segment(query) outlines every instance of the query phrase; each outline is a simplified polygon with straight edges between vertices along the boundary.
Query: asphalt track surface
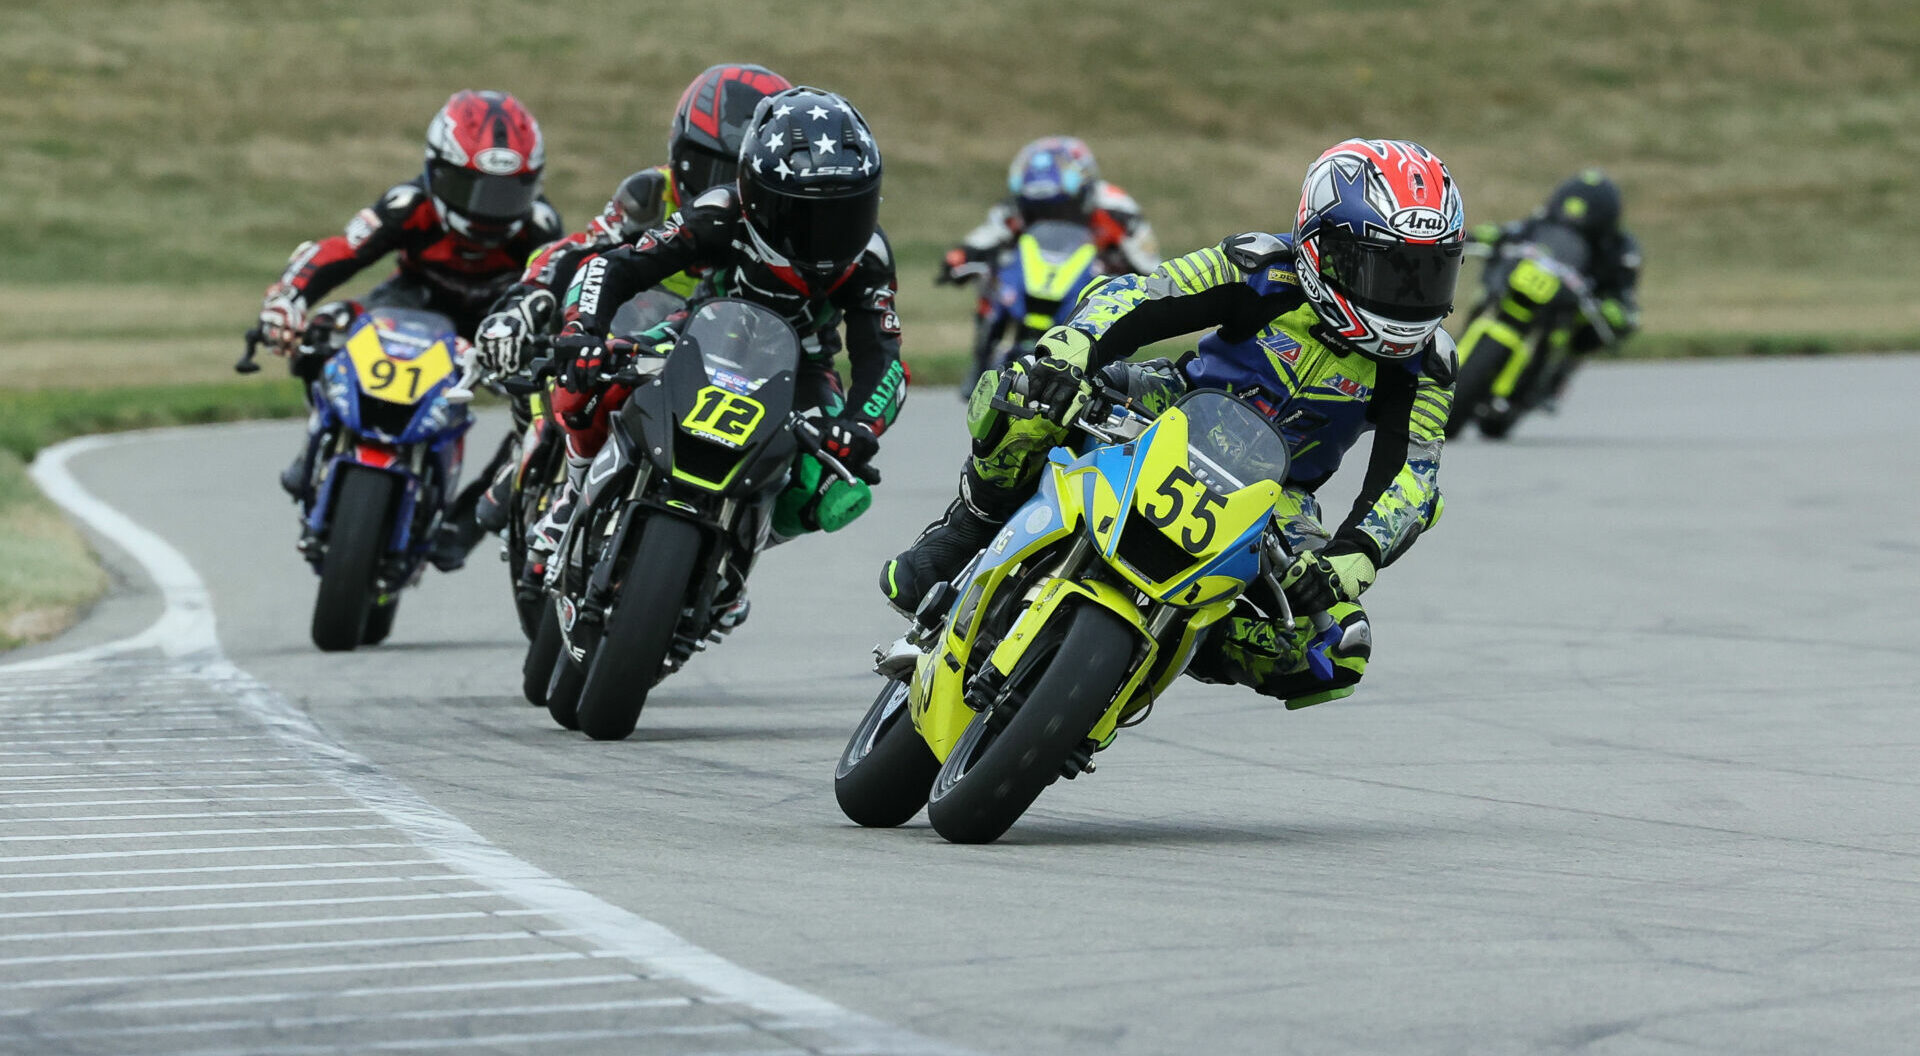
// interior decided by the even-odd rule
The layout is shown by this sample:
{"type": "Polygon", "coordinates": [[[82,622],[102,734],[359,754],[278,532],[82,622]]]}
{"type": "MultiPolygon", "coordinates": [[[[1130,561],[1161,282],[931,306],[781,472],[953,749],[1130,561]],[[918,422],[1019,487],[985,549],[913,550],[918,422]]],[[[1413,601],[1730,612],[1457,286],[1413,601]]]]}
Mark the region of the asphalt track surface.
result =
{"type": "MultiPolygon", "coordinates": [[[[1053,787],[1003,841],[988,847],[947,846],[920,820],[899,831],[862,831],[841,819],[829,790],[833,761],[875,688],[867,649],[899,628],[873,587],[875,569],[949,498],[963,443],[958,401],[947,391],[917,392],[880,458],[887,480],[870,515],[844,532],[775,549],[761,561],[749,624],[656,690],[632,740],[600,745],[560,730],[517,697],[521,641],[491,549],[408,595],[389,645],[324,657],[305,638],[314,579],[293,553],[294,519],[272,482],[299,429],[285,422],[158,434],[74,458],[79,482],[180,549],[210,588],[224,654],[334,742],[498,848],[741,967],[928,1039],[991,1053],[1885,1053],[1913,1051],[1920,1032],[1920,623],[1919,357],[1601,365],[1581,375],[1562,415],[1527,420],[1510,442],[1459,441],[1444,456],[1445,520],[1369,593],[1377,656],[1356,698],[1292,714],[1245,691],[1184,682],[1100,759],[1100,773],[1053,787]]],[[[227,714],[105,664],[61,686],[66,711],[227,714]]],[[[161,1051],[140,1029],[200,1030],[207,1008],[152,1009],[119,1049],[87,1047],[91,990],[69,993],[64,1028],[14,1036],[20,1051],[161,1051]]],[[[159,611],[144,575],[112,552],[121,581],[112,600],[46,655],[136,631],[159,611]]],[[[349,1043],[348,1013],[288,1020],[273,1037],[301,1053],[349,1043]]],[[[577,1020],[690,992],[668,978],[638,997],[612,982],[578,1000],[577,1020]]],[[[41,973],[0,953],[0,1000],[17,1009],[41,973]]],[[[700,1051],[694,1031],[607,1051],[700,1051]]],[[[31,751],[50,710],[6,733],[15,751],[31,751]]],[[[472,1052],[553,1048],[501,1034],[472,1052]]],[[[374,995],[366,1015],[407,1016],[403,998],[374,995]]],[[[1345,474],[1322,493],[1338,511],[1355,478],[1345,474]]],[[[443,978],[501,983],[486,965],[443,978]]],[[[266,954],[201,959],[244,969],[266,954]]],[[[27,684],[0,669],[0,690],[27,684]]]]}

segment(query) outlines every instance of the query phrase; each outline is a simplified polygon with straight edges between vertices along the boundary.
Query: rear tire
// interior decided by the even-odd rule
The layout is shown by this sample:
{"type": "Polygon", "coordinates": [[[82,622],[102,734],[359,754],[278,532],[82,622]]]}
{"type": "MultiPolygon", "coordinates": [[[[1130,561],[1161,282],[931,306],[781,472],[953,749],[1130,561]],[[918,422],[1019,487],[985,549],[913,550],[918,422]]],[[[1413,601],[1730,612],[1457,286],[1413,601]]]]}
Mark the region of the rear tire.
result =
{"type": "Polygon", "coordinates": [[[1080,746],[1129,676],[1137,634],[1121,617],[1100,605],[1082,604],[1071,614],[1067,634],[1055,654],[1043,664],[1026,688],[1026,702],[995,732],[996,710],[977,714],[936,775],[927,808],[930,821],[942,837],[953,843],[988,843],[1002,835],[1061,773],[1073,751],[1080,746]]]}
{"type": "Polygon", "coordinates": [[[392,528],[390,517],[396,485],[395,479],[379,471],[349,468],[337,488],[333,504],[328,546],[323,561],[321,579],[311,622],[311,639],[323,652],[350,651],[363,642],[376,596],[374,578],[392,528]]]}
{"type": "Polygon", "coordinates": [[[580,727],[577,708],[589,665],[597,654],[593,640],[584,628],[576,627],[573,635],[585,651],[585,662],[576,662],[566,651],[564,643],[556,650],[556,658],[544,698],[549,713],[556,723],[564,728],[578,731],[580,727]]]}
{"type": "Polygon", "coordinates": [[[907,702],[910,684],[902,678],[887,681],[848,742],[836,767],[834,781],[835,796],[844,814],[857,824],[869,827],[895,827],[910,821],[926,805],[941,764],[913,724],[907,702]]]}
{"type": "Polygon", "coordinates": [[[532,641],[523,660],[523,694],[528,703],[536,707],[545,705],[555,665],[559,660],[563,642],[559,618],[552,602],[544,598],[532,641]]]}
{"type": "Polygon", "coordinates": [[[643,525],[638,546],[633,550],[615,608],[609,613],[603,637],[590,662],[577,710],[581,730],[596,740],[619,740],[631,735],[650,689],[656,683],[678,625],[702,542],[702,532],[692,523],[667,514],[655,514],[643,525]]]}

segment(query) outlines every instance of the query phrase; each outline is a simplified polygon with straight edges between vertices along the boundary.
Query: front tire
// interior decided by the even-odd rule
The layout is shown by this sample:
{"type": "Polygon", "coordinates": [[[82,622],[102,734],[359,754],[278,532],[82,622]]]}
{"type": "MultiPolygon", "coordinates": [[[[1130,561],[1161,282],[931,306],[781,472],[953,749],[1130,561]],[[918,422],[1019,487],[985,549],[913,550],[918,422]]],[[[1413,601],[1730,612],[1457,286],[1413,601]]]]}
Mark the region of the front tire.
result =
{"type": "Polygon", "coordinates": [[[1445,428],[1445,436],[1449,439],[1456,437],[1469,423],[1482,416],[1492,398],[1493,386],[1513,353],[1487,338],[1475,343],[1478,347],[1461,364],[1455,386],[1452,406],[1445,428]]]}
{"type": "Polygon", "coordinates": [[[389,520],[397,482],[385,473],[364,469],[348,469],[338,486],[333,505],[329,537],[311,624],[311,639],[323,652],[350,651],[363,642],[377,595],[374,578],[392,528],[389,520]]]}
{"type": "Polygon", "coordinates": [[[376,601],[370,611],[361,641],[361,645],[377,645],[384,641],[391,633],[397,613],[400,596],[397,591],[382,601],[376,601]]]}
{"type": "Polygon", "coordinates": [[[594,740],[620,740],[631,734],[669,651],[702,543],[702,533],[694,524],[667,514],[655,514],[645,523],[600,643],[592,656],[578,705],[579,728],[594,740]]]}
{"type": "Polygon", "coordinates": [[[940,762],[915,728],[908,707],[909,682],[901,678],[887,681],[848,742],[835,769],[834,783],[835,797],[847,818],[866,827],[895,827],[910,821],[927,803],[940,762]]]}
{"type": "Polygon", "coordinates": [[[1000,837],[1056,778],[1129,677],[1137,634],[1118,614],[1096,604],[1082,604],[1071,616],[1067,634],[1058,649],[1025,688],[1025,702],[996,730],[999,708],[977,714],[947,758],[934,781],[928,805],[929,820],[942,837],[953,843],[988,843],[1000,837]]]}

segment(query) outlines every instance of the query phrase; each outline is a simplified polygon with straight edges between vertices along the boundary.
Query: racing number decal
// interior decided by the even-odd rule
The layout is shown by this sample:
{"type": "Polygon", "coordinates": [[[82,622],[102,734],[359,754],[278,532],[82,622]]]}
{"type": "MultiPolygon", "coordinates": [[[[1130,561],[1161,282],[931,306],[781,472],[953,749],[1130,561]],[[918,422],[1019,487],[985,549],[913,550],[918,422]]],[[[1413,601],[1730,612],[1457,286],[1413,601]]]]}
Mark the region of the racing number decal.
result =
{"type": "Polygon", "coordinates": [[[1545,304],[1553,298],[1560,288],[1560,278],[1530,259],[1523,259],[1514,269],[1509,278],[1509,285],[1513,290],[1537,304],[1545,304]]]}
{"type": "Polygon", "coordinates": [[[381,358],[370,363],[367,368],[366,388],[369,392],[382,393],[393,387],[402,374],[406,375],[405,401],[412,402],[418,399],[421,379],[424,373],[423,368],[416,363],[401,362],[388,358],[381,358]]]}
{"type": "Polygon", "coordinates": [[[715,386],[708,386],[700,390],[695,408],[682,420],[683,427],[694,433],[714,438],[732,446],[741,446],[751,435],[765,413],[765,407],[757,401],[715,386]]]}
{"type": "Polygon", "coordinates": [[[1181,524],[1179,538],[1184,550],[1196,555],[1206,552],[1218,526],[1214,510],[1225,508],[1226,500],[1208,489],[1185,466],[1174,466],[1150,495],[1167,499],[1164,509],[1156,508],[1154,501],[1143,504],[1141,512],[1149,522],[1164,530],[1170,530],[1176,524],[1181,524]],[[1192,500],[1191,505],[1186,501],[1190,492],[1192,500]]]}

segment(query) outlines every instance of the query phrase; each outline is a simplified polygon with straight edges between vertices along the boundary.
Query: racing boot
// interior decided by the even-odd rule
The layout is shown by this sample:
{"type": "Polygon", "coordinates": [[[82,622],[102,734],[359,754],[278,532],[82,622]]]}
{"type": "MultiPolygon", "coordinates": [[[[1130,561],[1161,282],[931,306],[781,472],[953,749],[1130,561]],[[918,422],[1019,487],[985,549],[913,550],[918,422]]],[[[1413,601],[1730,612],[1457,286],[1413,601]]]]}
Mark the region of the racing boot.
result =
{"type": "Polygon", "coordinates": [[[503,467],[479,498],[475,506],[473,521],[485,532],[498,532],[506,527],[510,516],[510,500],[516,475],[519,468],[516,464],[510,463],[503,467]]]}
{"type": "Polygon", "coordinates": [[[1316,672],[1308,658],[1308,650],[1315,647],[1320,635],[1305,618],[1297,621],[1293,632],[1284,631],[1282,624],[1243,604],[1212,628],[1197,649],[1186,672],[1203,682],[1247,685],[1263,695],[1281,699],[1289,711],[1351,696],[1364,673],[1371,653],[1370,625],[1362,608],[1356,603],[1340,602],[1327,611],[1334,623],[1325,650],[1331,676],[1316,672]]]}
{"type": "Polygon", "coordinates": [[[885,564],[880,575],[880,587],[891,605],[904,615],[912,616],[929,590],[938,584],[950,580],[990,542],[1005,520],[1005,515],[993,518],[968,501],[972,490],[964,487],[962,495],[954,500],[942,517],[925,529],[912,545],[885,564]]]}
{"type": "Polygon", "coordinates": [[[578,507],[586,472],[592,460],[568,455],[566,478],[560,493],[553,501],[546,513],[533,527],[529,541],[529,551],[534,563],[543,563],[546,557],[557,550],[578,507]]]}

